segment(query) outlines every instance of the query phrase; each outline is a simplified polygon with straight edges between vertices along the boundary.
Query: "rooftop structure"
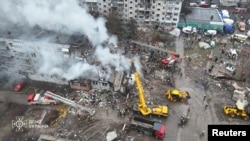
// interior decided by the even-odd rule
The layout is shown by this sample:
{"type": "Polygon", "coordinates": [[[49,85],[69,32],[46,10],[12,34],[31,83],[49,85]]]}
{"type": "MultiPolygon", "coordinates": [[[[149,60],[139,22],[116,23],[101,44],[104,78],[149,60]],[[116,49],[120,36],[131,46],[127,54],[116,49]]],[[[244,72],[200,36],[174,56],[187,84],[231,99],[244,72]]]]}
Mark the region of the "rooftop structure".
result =
{"type": "Polygon", "coordinates": [[[196,7],[192,8],[189,8],[193,11],[191,13],[185,16],[184,15],[180,17],[180,20],[178,25],[179,27],[192,26],[198,28],[200,28],[206,30],[223,30],[223,27],[224,23],[219,14],[219,12],[217,9],[211,8],[205,8],[196,7]]]}

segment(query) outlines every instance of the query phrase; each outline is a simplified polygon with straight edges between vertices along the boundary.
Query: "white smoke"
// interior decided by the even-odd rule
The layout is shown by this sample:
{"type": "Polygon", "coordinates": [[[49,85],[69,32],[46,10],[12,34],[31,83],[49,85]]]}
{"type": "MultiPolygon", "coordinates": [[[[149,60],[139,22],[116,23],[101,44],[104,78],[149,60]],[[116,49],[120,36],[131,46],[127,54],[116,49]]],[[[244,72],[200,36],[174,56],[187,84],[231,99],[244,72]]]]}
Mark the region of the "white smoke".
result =
{"type": "MultiPolygon", "coordinates": [[[[104,18],[100,17],[96,19],[88,13],[87,9],[80,6],[79,1],[77,0],[0,0],[0,18],[2,19],[0,22],[1,27],[10,27],[11,25],[15,25],[33,27],[37,26],[45,30],[54,31],[58,33],[68,34],[72,35],[78,33],[85,35],[95,48],[95,52],[94,54],[101,63],[102,66],[108,71],[110,71],[110,67],[115,67],[116,70],[128,70],[130,66],[129,59],[120,54],[111,54],[110,49],[102,45],[104,42],[111,43],[115,46],[117,46],[117,40],[116,36],[109,34],[105,25],[106,21],[104,18]]],[[[90,74],[98,73],[99,67],[94,66],[89,64],[85,61],[75,63],[74,61],[66,60],[68,61],[63,60],[62,54],[53,52],[45,52],[41,51],[42,59],[36,66],[39,67],[38,71],[45,74],[47,73],[51,74],[55,74],[63,77],[68,80],[76,78],[80,76],[90,76],[90,74]]]]}

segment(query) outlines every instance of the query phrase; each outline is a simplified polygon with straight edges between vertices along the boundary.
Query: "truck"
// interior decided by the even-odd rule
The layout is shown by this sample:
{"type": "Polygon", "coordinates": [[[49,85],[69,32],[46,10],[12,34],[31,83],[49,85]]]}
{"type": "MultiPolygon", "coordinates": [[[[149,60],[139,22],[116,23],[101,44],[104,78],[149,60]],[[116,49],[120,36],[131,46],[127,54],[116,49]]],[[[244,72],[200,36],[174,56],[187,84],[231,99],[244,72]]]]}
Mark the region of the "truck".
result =
{"type": "Polygon", "coordinates": [[[134,116],[132,120],[131,121],[130,128],[135,130],[141,133],[151,135],[155,137],[156,138],[163,140],[165,136],[166,126],[161,123],[162,122],[148,120],[140,117],[134,116]]]}
{"type": "Polygon", "coordinates": [[[37,93],[32,93],[28,95],[28,102],[30,105],[37,104],[50,105],[48,104],[53,105],[54,105],[58,103],[58,102],[50,97],[46,96],[42,96],[41,94],[37,93]]]}

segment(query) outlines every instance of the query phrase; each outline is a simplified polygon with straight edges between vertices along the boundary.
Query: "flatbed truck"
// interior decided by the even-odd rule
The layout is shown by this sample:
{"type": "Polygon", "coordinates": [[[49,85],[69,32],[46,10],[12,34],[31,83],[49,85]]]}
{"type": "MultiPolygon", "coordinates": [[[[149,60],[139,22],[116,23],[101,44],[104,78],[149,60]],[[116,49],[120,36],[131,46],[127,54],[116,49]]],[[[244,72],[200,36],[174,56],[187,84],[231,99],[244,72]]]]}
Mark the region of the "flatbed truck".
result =
{"type": "Polygon", "coordinates": [[[166,126],[161,123],[162,122],[148,120],[140,117],[134,116],[131,120],[130,128],[135,130],[141,133],[151,135],[155,137],[156,138],[163,140],[165,136],[166,126]]]}

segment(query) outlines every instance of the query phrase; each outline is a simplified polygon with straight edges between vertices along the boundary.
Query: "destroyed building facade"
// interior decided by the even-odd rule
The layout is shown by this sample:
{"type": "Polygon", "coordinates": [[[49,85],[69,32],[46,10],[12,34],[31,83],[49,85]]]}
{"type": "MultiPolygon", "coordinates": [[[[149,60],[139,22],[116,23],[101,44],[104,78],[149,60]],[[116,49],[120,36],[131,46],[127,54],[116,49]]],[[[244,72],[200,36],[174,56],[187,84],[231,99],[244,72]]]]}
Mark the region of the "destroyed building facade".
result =
{"type": "Polygon", "coordinates": [[[10,39],[0,38],[0,70],[21,75],[29,79],[37,81],[48,82],[63,85],[69,85],[73,89],[88,91],[91,89],[108,90],[114,87],[115,90],[118,91],[121,89],[121,85],[123,78],[123,72],[113,72],[114,76],[110,76],[109,80],[102,79],[105,74],[100,75],[96,77],[92,77],[91,79],[78,78],[68,81],[60,76],[56,75],[48,75],[51,73],[43,74],[45,73],[40,73],[36,67],[39,67],[39,60],[41,60],[41,52],[45,52],[56,53],[60,52],[64,58],[61,59],[74,59],[78,61],[85,60],[80,54],[76,46],[67,45],[54,43],[50,43],[30,41],[26,41],[14,39],[10,39]]]}
{"type": "Polygon", "coordinates": [[[40,52],[41,50],[45,45],[48,52],[54,52],[61,51],[66,55],[68,55],[68,51],[70,47],[69,45],[63,45],[51,43],[47,43],[41,42],[42,43],[25,41],[14,39],[8,39],[0,38],[0,57],[1,62],[0,67],[2,71],[5,71],[22,75],[32,80],[49,82],[58,84],[67,85],[68,83],[67,81],[58,76],[52,75],[51,76],[37,72],[35,67],[36,67],[41,55],[40,52]]]}

